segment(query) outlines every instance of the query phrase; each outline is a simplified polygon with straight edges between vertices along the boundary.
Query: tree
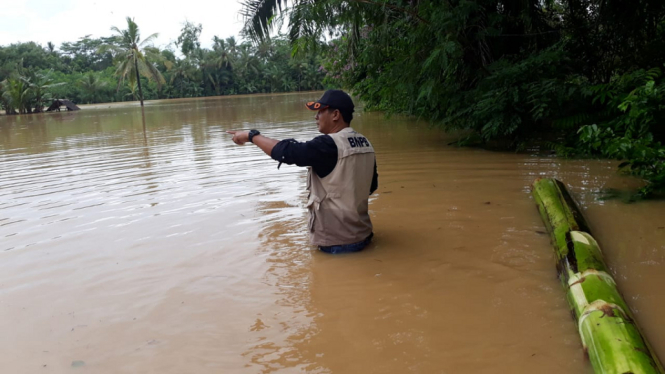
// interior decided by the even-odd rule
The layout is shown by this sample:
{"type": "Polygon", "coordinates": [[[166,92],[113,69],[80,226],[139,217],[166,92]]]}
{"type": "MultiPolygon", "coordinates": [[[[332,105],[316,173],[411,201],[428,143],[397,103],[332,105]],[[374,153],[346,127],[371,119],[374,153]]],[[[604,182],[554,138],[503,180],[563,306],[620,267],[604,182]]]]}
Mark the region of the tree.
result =
{"type": "Polygon", "coordinates": [[[468,136],[457,144],[487,144],[496,147],[523,149],[528,146],[545,146],[566,154],[600,155],[622,160],[621,169],[645,180],[649,184],[639,192],[643,197],[665,189],[665,131],[661,125],[665,117],[663,102],[665,81],[660,70],[665,60],[665,3],[661,0],[642,0],[627,8],[619,0],[474,0],[450,1],[428,0],[291,0],[286,11],[286,0],[245,0],[242,7],[245,18],[244,34],[259,42],[267,40],[278,19],[288,17],[292,52],[306,49],[327,33],[330,40],[324,67],[328,74],[326,83],[351,89],[365,104],[364,108],[413,115],[425,118],[449,131],[463,130],[468,136]],[[554,142],[536,142],[544,134],[554,142]]]}
{"type": "Polygon", "coordinates": [[[202,31],[202,25],[200,24],[196,25],[188,21],[186,21],[181,30],[181,33],[176,42],[176,43],[181,49],[182,54],[186,57],[191,58],[200,50],[200,44],[199,37],[202,31]]]}
{"type": "Polygon", "coordinates": [[[42,112],[45,105],[51,98],[50,91],[51,88],[63,85],[66,83],[55,83],[51,77],[49,72],[36,72],[31,69],[27,69],[19,67],[12,75],[0,83],[2,98],[1,100],[7,114],[20,114],[33,113],[33,106],[35,113],[42,112]]]}
{"type": "Polygon", "coordinates": [[[21,77],[29,86],[31,95],[29,107],[30,106],[34,107],[34,112],[37,113],[42,112],[47,103],[53,99],[49,89],[66,84],[64,82],[54,83],[54,79],[50,75],[51,71],[45,72],[35,72],[29,70],[25,77],[21,77]]]}
{"type": "Polygon", "coordinates": [[[173,87],[178,97],[196,97],[200,96],[201,88],[197,82],[201,82],[201,72],[191,59],[185,59],[176,61],[176,63],[169,71],[171,77],[169,82],[173,87]]]}
{"type": "Polygon", "coordinates": [[[5,108],[7,114],[22,114],[31,112],[29,104],[30,98],[30,90],[29,83],[19,75],[17,74],[8,78],[1,82],[0,85],[2,88],[2,96],[5,108]]]}
{"type": "Polygon", "coordinates": [[[221,39],[214,35],[213,40],[214,43],[212,53],[214,57],[212,59],[215,65],[219,68],[225,67],[228,68],[232,68],[236,59],[236,46],[235,39],[232,37],[225,40],[221,39]]]}
{"type": "Polygon", "coordinates": [[[147,45],[159,36],[156,32],[141,41],[139,29],[137,25],[132,18],[127,17],[127,29],[121,30],[115,26],[111,28],[119,39],[118,45],[114,44],[107,44],[102,47],[101,51],[111,50],[114,53],[117,64],[116,74],[119,78],[118,89],[125,79],[128,79],[130,87],[137,83],[138,89],[138,95],[142,107],[143,105],[143,95],[140,77],[141,75],[150,80],[156,81],[159,87],[166,81],[157,68],[154,66],[152,61],[158,61],[162,58],[158,49],[147,45]]]}
{"type": "MultiPolygon", "coordinates": [[[[109,50],[101,51],[101,47],[108,44],[117,44],[119,39],[115,36],[111,37],[103,37],[94,39],[90,38],[90,35],[86,35],[75,42],[63,42],[60,49],[65,58],[64,59],[72,71],[86,72],[92,70],[103,70],[113,65],[113,55],[109,50]]],[[[48,46],[49,50],[52,47],[48,46]]]]}
{"type": "Polygon", "coordinates": [[[132,100],[136,100],[137,98],[137,84],[135,83],[127,86],[128,92],[124,95],[132,98],[132,100]]]}
{"type": "Polygon", "coordinates": [[[5,47],[0,47],[0,80],[7,78],[17,70],[17,66],[23,66],[38,70],[40,69],[61,68],[62,62],[58,60],[56,56],[50,54],[43,48],[39,45],[33,42],[11,44],[5,47]]]}
{"type": "Polygon", "coordinates": [[[247,43],[242,43],[239,48],[239,51],[234,71],[237,78],[238,92],[241,93],[254,93],[260,91],[260,61],[253,52],[251,44],[247,43]]]}
{"type": "Polygon", "coordinates": [[[85,98],[86,98],[88,103],[100,102],[99,98],[102,90],[107,86],[107,82],[101,80],[99,76],[92,72],[88,72],[84,77],[84,78],[78,81],[79,86],[83,92],[85,98]]]}

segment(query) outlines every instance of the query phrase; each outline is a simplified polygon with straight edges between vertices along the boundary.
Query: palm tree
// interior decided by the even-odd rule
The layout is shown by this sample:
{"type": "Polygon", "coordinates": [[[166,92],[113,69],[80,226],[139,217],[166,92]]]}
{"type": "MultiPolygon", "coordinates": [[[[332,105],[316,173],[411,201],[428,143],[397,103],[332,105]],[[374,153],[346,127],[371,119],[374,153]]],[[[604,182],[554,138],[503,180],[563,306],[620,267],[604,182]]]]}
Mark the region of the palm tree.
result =
{"type": "Polygon", "coordinates": [[[332,34],[339,31],[339,27],[348,27],[351,23],[355,26],[365,21],[365,15],[364,8],[369,7],[380,10],[392,7],[384,1],[368,0],[349,0],[345,1],[333,0],[291,0],[287,9],[287,0],[243,0],[241,14],[244,19],[243,34],[253,40],[261,42],[269,39],[270,32],[275,29],[279,30],[282,24],[288,19],[289,38],[293,42],[302,38],[315,40],[326,32],[332,34]]]}
{"type": "Polygon", "coordinates": [[[242,43],[238,51],[238,58],[235,71],[238,81],[238,91],[245,93],[253,93],[258,91],[257,85],[259,82],[259,72],[261,68],[261,64],[258,58],[253,53],[251,44],[247,43],[242,43]]]}
{"type": "Polygon", "coordinates": [[[323,74],[317,66],[317,65],[310,62],[304,62],[299,65],[300,75],[301,80],[299,89],[303,89],[312,90],[321,88],[321,83],[323,80],[323,74]]]}
{"type": "Polygon", "coordinates": [[[217,68],[222,68],[233,69],[235,63],[237,59],[237,45],[234,37],[227,38],[226,40],[213,36],[213,49],[208,56],[209,61],[211,62],[206,65],[214,64],[217,68]]]}
{"type": "Polygon", "coordinates": [[[110,29],[116,33],[119,40],[119,44],[108,44],[99,49],[101,52],[110,51],[114,54],[118,62],[115,74],[119,77],[118,90],[126,77],[129,81],[129,85],[132,86],[136,83],[138,87],[139,99],[142,107],[144,105],[143,100],[143,96],[140,78],[141,75],[149,79],[155,80],[160,88],[165,82],[164,78],[151,61],[158,61],[162,59],[158,49],[147,45],[159,36],[156,32],[141,41],[138,25],[130,17],[126,17],[128,28],[122,31],[118,27],[114,26],[110,29]]]}
{"type": "Polygon", "coordinates": [[[1,83],[2,89],[2,96],[5,108],[7,114],[22,114],[30,112],[30,86],[27,80],[20,76],[14,76],[7,78],[1,83]]]}
{"type": "Polygon", "coordinates": [[[291,77],[290,77],[286,75],[281,76],[280,87],[281,88],[283,92],[291,92],[296,84],[291,77]]]}
{"type": "Polygon", "coordinates": [[[9,77],[0,83],[1,101],[7,114],[18,114],[33,113],[34,106],[34,113],[38,113],[42,112],[45,105],[51,98],[49,90],[51,88],[65,84],[66,83],[53,83],[53,79],[49,76],[49,72],[43,73],[36,72],[28,69],[21,69],[20,72],[15,72],[9,77]]]}
{"type": "Polygon", "coordinates": [[[240,46],[239,53],[236,65],[239,76],[249,79],[250,76],[254,76],[258,75],[260,67],[260,62],[256,56],[252,53],[250,44],[245,44],[245,43],[240,46]]]}
{"type": "Polygon", "coordinates": [[[54,79],[50,77],[50,72],[42,73],[32,71],[28,71],[27,77],[21,77],[29,86],[31,93],[31,102],[34,107],[34,112],[37,113],[42,112],[44,107],[52,98],[49,89],[55,87],[60,86],[65,84],[66,82],[54,83],[54,79]]]}
{"type": "Polygon", "coordinates": [[[101,80],[98,76],[91,72],[88,72],[78,83],[85,95],[88,100],[88,103],[99,102],[99,96],[102,89],[108,85],[108,83],[101,80]]]}
{"type": "Polygon", "coordinates": [[[233,56],[235,56],[237,53],[238,45],[236,40],[234,36],[232,36],[227,38],[226,39],[226,43],[228,47],[229,53],[233,56]]]}
{"type": "Polygon", "coordinates": [[[277,92],[279,87],[281,83],[282,74],[278,67],[274,65],[269,65],[264,71],[264,75],[267,79],[269,86],[269,92],[277,92]]]}
{"type": "Polygon", "coordinates": [[[202,80],[201,71],[198,67],[195,62],[188,58],[177,60],[174,66],[170,70],[170,83],[176,91],[179,97],[196,97],[200,96],[200,88],[196,82],[200,82],[202,80]]]}
{"type": "Polygon", "coordinates": [[[410,5],[406,6],[399,6],[386,1],[372,0],[290,0],[288,9],[286,0],[243,0],[241,13],[245,22],[241,34],[257,42],[263,42],[270,39],[270,32],[281,27],[288,19],[288,36],[292,44],[293,52],[310,48],[316,50],[320,45],[320,39],[325,34],[339,36],[340,32],[344,33],[349,40],[350,47],[357,48],[361,28],[366,25],[381,25],[399,15],[425,22],[418,14],[416,8],[420,1],[409,1],[410,5]]]}
{"type": "Polygon", "coordinates": [[[274,42],[272,38],[266,38],[258,43],[256,50],[256,56],[260,58],[264,62],[270,60],[274,55],[276,47],[274,42]]]}
{"type": "Polygon", "coordinates": [[[125,94],[125,96],[130,97],[134,100],[138,99],[137,98],[137,85],[138,84],[134,83],[127,86],[129,92],[125,94]]]}

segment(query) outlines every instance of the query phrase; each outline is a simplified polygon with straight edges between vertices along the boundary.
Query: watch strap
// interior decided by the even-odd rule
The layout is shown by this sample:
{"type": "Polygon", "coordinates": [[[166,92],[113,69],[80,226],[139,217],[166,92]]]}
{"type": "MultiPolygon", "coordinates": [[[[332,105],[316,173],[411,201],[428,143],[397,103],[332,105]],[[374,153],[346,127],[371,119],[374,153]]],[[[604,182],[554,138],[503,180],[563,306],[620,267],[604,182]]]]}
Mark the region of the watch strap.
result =
{"type": "Polygon", "coordinates": [[[255,129],[251,129],[249,132],[248,137],[249,142],[252,142],[253,144],[253,137],[257,135],[260,135],[260,133],[259,131],[255,129]]]}

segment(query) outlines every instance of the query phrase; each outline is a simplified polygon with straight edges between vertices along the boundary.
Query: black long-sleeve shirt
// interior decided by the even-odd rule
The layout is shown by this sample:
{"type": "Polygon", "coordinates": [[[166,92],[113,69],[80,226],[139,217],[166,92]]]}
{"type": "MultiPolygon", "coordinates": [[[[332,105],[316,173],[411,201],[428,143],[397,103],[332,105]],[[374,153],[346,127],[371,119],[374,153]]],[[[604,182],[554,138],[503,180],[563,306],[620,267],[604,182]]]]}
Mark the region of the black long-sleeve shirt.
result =
{"type": "MultiPolygon", "coordinates": [[[[314,172],[321,178],[323,178],[331,173],[334,169],[337,163],[338,157],[338,149],[333,139],[327,135],[320,135],[309,141],[303,142],[299,142],[294,139],[288,139],[278,142],[271,151],[271,157],[280,163],[293,164],[300,166],[311,166],[314,172]]],[[[378,187],[378,176],[376,163],[375,159],[373,177],[369,193],[372,194],[378,187]]]]}

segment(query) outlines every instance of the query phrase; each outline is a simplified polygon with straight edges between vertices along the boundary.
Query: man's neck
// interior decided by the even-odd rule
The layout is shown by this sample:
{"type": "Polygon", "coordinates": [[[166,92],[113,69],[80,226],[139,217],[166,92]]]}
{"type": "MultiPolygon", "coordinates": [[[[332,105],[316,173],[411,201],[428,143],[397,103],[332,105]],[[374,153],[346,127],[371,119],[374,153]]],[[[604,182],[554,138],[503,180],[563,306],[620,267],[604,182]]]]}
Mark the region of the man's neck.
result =
{"type": "Polygon", "coordinates": [[[346,123],[342,123],[339,125],[334,127],[332,131],[329,133],[336,133],[341,131],[345,129],[346,128],[350,127],[350,125],[346,123]]]}

